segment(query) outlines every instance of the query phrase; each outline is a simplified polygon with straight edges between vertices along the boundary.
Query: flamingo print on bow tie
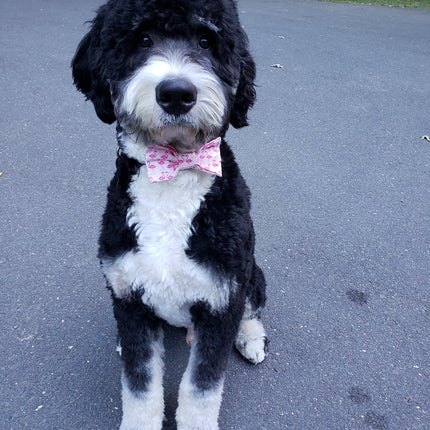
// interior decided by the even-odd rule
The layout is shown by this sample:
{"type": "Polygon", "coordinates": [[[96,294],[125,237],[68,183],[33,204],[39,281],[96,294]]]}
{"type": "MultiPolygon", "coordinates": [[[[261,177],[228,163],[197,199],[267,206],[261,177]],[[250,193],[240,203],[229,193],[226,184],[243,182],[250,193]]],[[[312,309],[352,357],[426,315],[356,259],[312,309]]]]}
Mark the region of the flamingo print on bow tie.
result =
{"type": "Polygon", "coordinates": [[[221,138],[219,137],[202,146],[199,150],[191,152],[180,153],[174,148],[170,146],[148,146],[146,153],[146,161],[148,176],[151,183],[155,183],[172,179],[178,174],[180,170],[195,169],[214,174],[218,176],[222,176],[222,172],[220,150],[221,138]]]}

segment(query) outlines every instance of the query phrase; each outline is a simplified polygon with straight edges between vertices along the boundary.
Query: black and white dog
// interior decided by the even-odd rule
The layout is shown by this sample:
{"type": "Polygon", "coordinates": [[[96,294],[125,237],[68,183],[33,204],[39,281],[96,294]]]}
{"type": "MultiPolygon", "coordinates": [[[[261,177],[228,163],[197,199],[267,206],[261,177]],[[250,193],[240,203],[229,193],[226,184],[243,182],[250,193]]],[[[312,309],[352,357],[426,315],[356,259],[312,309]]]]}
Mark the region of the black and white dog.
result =
{"type": "Polygon", "coordinates": [[[266,335],[259,318],[265,302],[265,278],[254,258],[254,233],[250,215],[250,194],[224,136],[230,123],[236,128],[247,126],[247,112],[254,102],[255,65],[249,53],[247,38],[239,23],[236,5],[233,0],[111,0],[99,8],[90,30],[80,43],[72,63],[75,86],[94,103],[97,116],[106,123],[117,122],[118,157],[116,173],[109,187],[99,244],[99,256],[107,284],[112,293],[115,317],[117,321],[123,366],[122,383],[123,416],[121,430],[161,430],[164,412],[162,379],[163,369],[163,345],[162,322],[188,329],[187,340],[191,347],[190,359],[180,386],[176,417],[179,430],[216,430],[228,356],[234,344],[243,356],[253,363],[260,363],[266,356],[266,335]],[[206,157],[209,164],[221,165],[222,172],[207,168],[198,160],[206,157]],[[154,167],[161,170],[151,176],[154,167]],[[169,167],[171,175],[162,169],[169,167]]]}

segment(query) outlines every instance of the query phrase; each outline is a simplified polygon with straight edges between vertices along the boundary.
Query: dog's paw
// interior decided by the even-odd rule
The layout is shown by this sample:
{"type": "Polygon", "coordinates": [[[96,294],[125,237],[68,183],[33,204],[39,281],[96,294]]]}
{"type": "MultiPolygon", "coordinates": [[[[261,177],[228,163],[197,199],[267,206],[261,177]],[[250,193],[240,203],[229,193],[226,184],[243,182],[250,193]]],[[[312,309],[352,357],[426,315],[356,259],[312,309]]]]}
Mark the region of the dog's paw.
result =
{"type": "Polygon", "coordinates": [[[218,424],[214,423],[206,423],[201,425],[196,425],[196,426],[192,424],[188,425],[182,426],[178,424],[177,430],[219,430],[218,424]]]}
{"type": "Polygon", "coordinates": [[[235,346],[242,356],[254,364],[259,364],[264,360],[267,354],[267,348],[268,340],[261,321],[254,319],[241,321],[238,334],[235,340],[235,346]]]}

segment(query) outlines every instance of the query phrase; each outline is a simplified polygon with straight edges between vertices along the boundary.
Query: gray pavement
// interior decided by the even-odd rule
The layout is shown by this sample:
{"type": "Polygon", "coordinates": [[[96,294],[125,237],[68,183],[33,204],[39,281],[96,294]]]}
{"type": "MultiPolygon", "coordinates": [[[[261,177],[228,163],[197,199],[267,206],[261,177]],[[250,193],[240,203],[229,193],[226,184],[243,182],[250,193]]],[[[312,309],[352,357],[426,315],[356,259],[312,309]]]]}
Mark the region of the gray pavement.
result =
{"type": "MultiPolygon", "coordinates": [[[[229,138],[253,193],[253,213],[257,234],[257,255],[269,283],[269,298],[264,320],[271,339],[269,357],[261,366],[250,366],[234,353],[231,358],[220,419],[220,429],[249,430],[349,430],[360,429],[425,430],[430,428],[430,311],[429,294],[430,250],[430,143],[419,138],[430,132],[430,10],[389,8],[293,0],[241,0],[239,8],[258,66],[258,98],[248,129],[229,132],[229,138]]],[[[120,363],[115,351],[115,328],[110,301],[95,257],[99,223],[105,200],[105,190],[114,168],[115,150],[114,127],[99,123],[91,105],[73,88],[69,63],[99,1],[1,0],[0,5],[0,121],[2,133],[0,149],[0,372],[0,429],[116,430],[120,420],[120,363]]],[[[184,330],[166,330],[166,429],[173,429],[178,384],[188,356],[184,330]]]]}

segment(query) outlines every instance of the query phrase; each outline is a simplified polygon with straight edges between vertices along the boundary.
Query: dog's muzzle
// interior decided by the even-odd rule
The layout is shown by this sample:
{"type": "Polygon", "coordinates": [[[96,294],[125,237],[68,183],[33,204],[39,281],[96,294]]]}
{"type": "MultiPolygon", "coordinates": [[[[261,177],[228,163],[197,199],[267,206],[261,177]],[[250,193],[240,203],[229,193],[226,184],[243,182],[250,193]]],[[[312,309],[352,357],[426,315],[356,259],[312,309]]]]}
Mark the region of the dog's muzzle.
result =
{"type": "Polygon", "coordinates": [[[179,79],[170,79],[164,80],[157,85],[156,90],[156,100],[159,105],[166,113],[177,116],[188,113],[196,103],[197,99],[197,89],[190,81],[181,78],[179,79]]]}

